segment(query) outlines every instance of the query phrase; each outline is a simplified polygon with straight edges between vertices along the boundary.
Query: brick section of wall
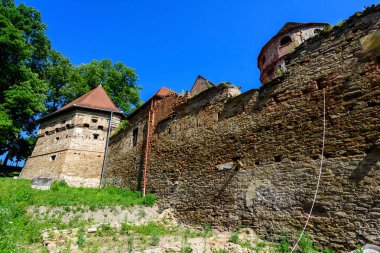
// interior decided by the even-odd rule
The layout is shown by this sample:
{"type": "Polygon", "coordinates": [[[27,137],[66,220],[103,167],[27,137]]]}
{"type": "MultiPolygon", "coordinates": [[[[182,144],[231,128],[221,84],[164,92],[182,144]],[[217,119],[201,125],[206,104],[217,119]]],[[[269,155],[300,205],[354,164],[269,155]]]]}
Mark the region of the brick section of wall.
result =
{"type": "MultiPolygon", "coordinates": [[[[184,223],[220,225],[230,227],[240,223],[252,227],[262,236],[268,238],[278,238],[282,232],[294,233],[303,227],[310,209],[317,180],[322,140],[323,88],[326,92],[327,116],[327,125],[325,161],[320,190],[308,230],[316,242],[341,250],[354,248],[356,243],[369,243],[380,244],[380,131],[379,125],[380,105],[380,77],[379,52],[364,52],[359,39],[380,29],[380,7],[376,6],[351,17],[346,24],[309,41],[296,50],[288,65],[288,72],[281,80],[268,83],[259,90],[253,90],[231,98],[228,85],[216,86],[177,106],[171,116],[160,121],[154,128],[149,158],[147,190],[158,194],[160,205],[174,207],[178,219],[184,223]]],[[[108,169],[106,176],[109,181],[125,187],[136,188],[140,179],[138,170],[143,154],[141,150],[128,145],[134,123],[131,119],[131,127],[111,141],[108,169]]],[[[139,120],[140,127],[146,127],[146,121],[139,120]]],[[[141,111],[141,119],[147,116],[141,111]]]]}
{"type": "MultiPolygon", "coordinates": [[[[99,186],[103,161],[108,128],[108,123],[110,115],[104,112],[89,111],[83,110],[75,110],[49,119],[42,123],[38,133],[38,139],[32,154],[28,159],[20,175],[21,178],[29,178],[44,177],[64,180],[71,186],[95,187],[99,186]]],[[[116,114],[112,120],[112,127],[117,127],[120,122],[120,116],[116,114]]]]}

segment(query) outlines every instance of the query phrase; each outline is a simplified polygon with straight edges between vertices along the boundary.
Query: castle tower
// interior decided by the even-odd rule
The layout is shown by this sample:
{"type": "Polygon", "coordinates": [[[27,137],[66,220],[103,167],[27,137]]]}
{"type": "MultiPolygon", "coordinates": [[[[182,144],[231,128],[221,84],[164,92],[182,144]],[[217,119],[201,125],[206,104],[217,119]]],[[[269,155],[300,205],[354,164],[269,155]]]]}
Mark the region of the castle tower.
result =
{"type": "Polygon", "coordinates": [[[263,85],[277,77],[281,76],[286,70],[285,62],[284,60],[287,55],[291,53],[303,42],[309,38],[314,36],[318,34],[324,27],[329,25],[326,23],[303,23],[287,22],[274,37],[273,37],[265,44],[260,53],[258,57],[258,67],[260,70],[260,80],[263,85]]]}
{"type": "Polygon", "coordinates": [[[112,113],[111,129],[118,126],[124,114],[116,107],[102,87],[99,86],[56,111],[40,119],[40,128],[37,134],[38,140],[31,155],[28,159],[19,177],[31,179],[39,177],[48,178],[52,178],[58,180],[65,180],[70,186],[99,187],[102,170],[109,123],[112,113]]]}

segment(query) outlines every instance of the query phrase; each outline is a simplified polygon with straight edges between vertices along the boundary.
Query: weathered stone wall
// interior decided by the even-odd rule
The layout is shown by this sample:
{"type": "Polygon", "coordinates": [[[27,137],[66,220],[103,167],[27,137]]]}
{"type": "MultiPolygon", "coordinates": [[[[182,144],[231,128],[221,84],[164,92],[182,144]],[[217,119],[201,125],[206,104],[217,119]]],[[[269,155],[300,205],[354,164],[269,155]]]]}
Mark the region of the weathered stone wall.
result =
{"type": "MultiPolygon", "coordinates": [[[[368,52],[363,49],[359,39],[380,29],[380,7],[376,6],[352,17],[343,25],[308,41],[293,54],[287,66],[289,72],[280,79],[266,84],[259,90],[253,90],[232,98],[228,96],[230,85],[220,85],[205,91],[176,107],[171,116],[159,122],[151,138],[151,148],[149,152],[148,191],[158,194],[161,206],[170,206],[175,209],[178,219],[188,223],[220,225],[230,227],[240,223],[254,228],[261,235],[268,238],[276,238],[283,232],[294,233],[303,227],[311,206],[319,169],[323,127],[323,91],[326,95],[326,145],[321,185],[308,230],[317,242],[341,250],[355,247],[356,243],[369,243],[380,244],[380,129],[379,125],[380,105],[380,50],[368,52]]],[[[132,132],[128,131],[111,141],[109,164],[106,177],[110,181],[126,187],[136,188],[139,180],[136,169],[144,150],[131,149],[122,144],[132,132]]]]}
{"type": "MultiPolygon", "coordinates": [[[[37,134],[38,138],[36,145],[31,155],[28,159],[19,177],[33,179],[31,178],[42,177],[58,179],[64,179],[70,186],[98,187],[100,182],[101,173],[108,128],[108,123],[110,115],[104,112],[100,112],[77,109],[78,110],[71,111],[49,118],[43,122],[37,134]]],[[[120,116],[114,114],[112,127],[116,127],[120,122],[120,116]]]]}

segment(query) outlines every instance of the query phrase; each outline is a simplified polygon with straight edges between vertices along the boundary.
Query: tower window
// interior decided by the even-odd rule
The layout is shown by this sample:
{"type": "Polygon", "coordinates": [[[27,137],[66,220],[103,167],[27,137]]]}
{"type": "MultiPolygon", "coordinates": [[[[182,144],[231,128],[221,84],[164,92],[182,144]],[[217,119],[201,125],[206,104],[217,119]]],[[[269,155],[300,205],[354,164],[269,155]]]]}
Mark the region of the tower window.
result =
{"type": "Polygon", "coordinates": [[[94,139],[98,139],[99,138],[99,134],[93,134],[94,139]]]}
{"type": "Polygon", "coordinates": [[[102,125],[99,125],[98,128],[98,130],[103,130],[104,129],[102,125]]]}
{"type": "Polygon", "coordinates": [[[60,138],[61,137],[56,137],[56,140],[59,140],[60,138]]]}
{"type": "Polygon", "coordinates": [[[82,126],[85,128],[89,128],[89,124],[86,123],[82,126]]]}
{"type": "Polygon", "coordinates": [[[138,128],[135,128],[133,131],[133,140],[132,145],[134,148],[137,144],[138,136],[138,128]]]}
{"type": "Polygon", "coordinates": [[[289,44],[293,41],[292,40],[290,36],[286,36],[282,38],[280,42],[280,46],[284,46],[289,44]]]}
{"type": "Polygon", "coordinates": [[[316,35],[317,35],[321,33],[323,31],[320,29],[316,29],[313,31],[315,36],[316,35]]]}
{"type": "Polygon", "coordinates": [[[96,123],[98,120],[98,118],[92,118],[92,122],[96,123]]]}
{"type": "Polygon", "coordinates": [[[50,161],[52,161],[56,160],[56,155],[53,155],[50,157],[50,161]]]}

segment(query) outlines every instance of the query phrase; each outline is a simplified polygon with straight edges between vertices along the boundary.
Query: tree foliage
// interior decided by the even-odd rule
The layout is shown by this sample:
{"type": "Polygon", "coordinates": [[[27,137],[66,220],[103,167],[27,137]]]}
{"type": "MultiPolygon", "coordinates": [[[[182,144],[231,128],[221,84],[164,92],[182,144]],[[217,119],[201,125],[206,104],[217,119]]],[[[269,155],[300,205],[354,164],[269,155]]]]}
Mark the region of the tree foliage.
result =
{"type": "Polygon", "coordinates": [[[24,159],[29,155],[35,142],[34,134],[37,126],[36,120],[42,115],[53,112],[69,102],[101,84],[111,98],[120,109],[127,113],[140,104],[139,92],[141,88],[136,85],[138,78],[133,69],[126,66],[120,62],[114,64],[111,60],[92,61],[91,63],[74,66],[70,60],[55,50],[51,49],[51,43],[45,33],[46,25],[42,23],[41,14],[35,9],[21,4],[17,6],[13,0],[0,0],[0,155],[7,153],[6,161],[9,158],[24,159]]]}
{"type": "Polygon", "coordinates": [[[23,4],[16,6],[13,1],[0,0],[0,7],[0,107],[1,111],[0,116],[0,154],[9,151],[8,156],[15,153],[15,150],[19,145],[20,140],[24,139],[21,133],[25,136],[32,134],[36,127],[35,117],[45,110],[46,93],[48,89],[46,82],[40,78],[46,66],[46,61],[50,48],[50,42],[44,32],[46,26],[42,23],[40,13],[33,8],[27,7],[23,4]]]}

